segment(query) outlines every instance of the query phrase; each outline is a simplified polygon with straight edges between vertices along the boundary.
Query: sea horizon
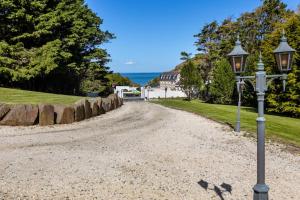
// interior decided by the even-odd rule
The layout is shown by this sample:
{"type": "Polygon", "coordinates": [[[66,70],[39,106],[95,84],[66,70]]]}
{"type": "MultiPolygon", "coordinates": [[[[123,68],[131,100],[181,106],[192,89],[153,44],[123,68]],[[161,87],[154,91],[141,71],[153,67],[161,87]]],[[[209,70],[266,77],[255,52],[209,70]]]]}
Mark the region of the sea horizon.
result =
{"type": "Polygon", "coordinates": [[[159,77],[162,72],[129,72],[125,73],[119,73],[123,76],[128,78],[133,82],[142,86],[145,86],[149,81],[155,79],[153,78],[159,77]]]}
{"type": "Polygon", "coordinates": [[[136,74],[139,73],[137,74],[144,73],[165,73],[163,72],[115,72],[113,73],[126,74],[136,74]]]}

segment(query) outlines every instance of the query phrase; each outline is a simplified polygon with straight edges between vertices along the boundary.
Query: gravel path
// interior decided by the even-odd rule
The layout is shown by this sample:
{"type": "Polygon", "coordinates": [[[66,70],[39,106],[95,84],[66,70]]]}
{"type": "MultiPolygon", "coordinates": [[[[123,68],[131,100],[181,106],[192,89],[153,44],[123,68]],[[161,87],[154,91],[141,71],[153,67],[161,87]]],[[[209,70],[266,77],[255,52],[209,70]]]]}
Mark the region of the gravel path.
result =
{"type": "MultiPolygon", "coordinates": [[[[251,139],[234,135],[227,127],[190,113],[174,110],[153,104],[140,102],[141,103],[127,103],[119,109],[93,119],[71,125],[64,125],[49,127],[0,127],[0,199],[149,199],[198,199],[202,200],[215,199],[252,199],[252,188],[256,181],[256,143],[251,139]]],[[[266,180],[270,188],[270,199],[286,200],[291,199],[300,200],[300,156],[291,154],[280,150],[280,146],[267,145],[266,162],[267,169],[266,180]]]]}

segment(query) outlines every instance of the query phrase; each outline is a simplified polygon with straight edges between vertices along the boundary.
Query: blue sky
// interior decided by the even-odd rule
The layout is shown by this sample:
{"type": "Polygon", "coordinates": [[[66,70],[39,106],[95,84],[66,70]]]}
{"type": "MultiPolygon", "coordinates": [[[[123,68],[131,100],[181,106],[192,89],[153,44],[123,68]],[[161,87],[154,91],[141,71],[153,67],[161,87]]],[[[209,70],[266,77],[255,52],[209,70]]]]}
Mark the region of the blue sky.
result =
{"type": "MultiPolygon", "coordinates": [[[[108,65],[114,72],[161,72],[173,69],[180,61],[180,52],[185,51],[192,53],[196,53],[196,49],[194,45],[195,39],[193,35],[201,31],[202,26],[214,20],[220,21],[229,16],[236,18],[242,13],[246,11],[251,11],[261,4],[261,0],[161,0],[86,0],[86,4],[105,21],[101,28],[110,31],[116,35],[116,39],[112,40],[108,43],[101,46],[109,51],[112,61],[108,65]]],[[[300,3],[299,0],[283,0],[288,6],[288,8],[295,10],[300,3]]]]}

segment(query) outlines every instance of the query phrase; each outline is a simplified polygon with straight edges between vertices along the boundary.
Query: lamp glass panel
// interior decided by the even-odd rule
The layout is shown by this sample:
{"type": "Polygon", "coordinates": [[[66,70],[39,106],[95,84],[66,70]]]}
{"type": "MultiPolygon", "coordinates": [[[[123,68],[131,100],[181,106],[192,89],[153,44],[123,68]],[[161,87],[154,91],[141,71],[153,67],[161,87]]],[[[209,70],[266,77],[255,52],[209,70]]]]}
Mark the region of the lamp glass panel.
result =
{"type": "Polygon", "coordinates": [[[289,63],[288,70],[291,70],[293,62],[293,52],[290,52],[289,55],[289,63]]]}
{"type": "Polygon", "coordinates": [[[280,60],[280,54],[279,53],[275,53],[275,57],[277,65],[280,71],[282,71],[280,60]]]}
{"type": "Polygon", "coordinates": [[[235,57],[234,58],[234,68],[236,72],[241,72],[242,64],[242,56],[237,56],[235,57]]]}
{"type": "Polygon", "coordinates": [[[289,66],[289,53],[281,53],[280,56],[280,61],[281,69],[284,71],[288,70],[289,66]]]}
{"type": "Polygon", "coordinates": [[[233,72],[235,72],[234,61],[234,57],[230,57],[230,62],[233,72]]]}

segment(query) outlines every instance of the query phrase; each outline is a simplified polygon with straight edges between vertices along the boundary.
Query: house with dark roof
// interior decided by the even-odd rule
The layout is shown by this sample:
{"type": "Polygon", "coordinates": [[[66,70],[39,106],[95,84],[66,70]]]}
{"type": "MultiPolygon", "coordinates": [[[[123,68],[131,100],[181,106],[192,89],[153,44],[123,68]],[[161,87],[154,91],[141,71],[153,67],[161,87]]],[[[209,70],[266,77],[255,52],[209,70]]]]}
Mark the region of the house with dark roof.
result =
{"type": "Polygon", "coordinates": [[[180,84],[179,86],[180,78],[180,73],[178,72],[173,71],[171,72],[166,72],[161,74],[160,77],[160,88],[164,89],[166,88],[174,90],[180,90],[180,84]]]}

